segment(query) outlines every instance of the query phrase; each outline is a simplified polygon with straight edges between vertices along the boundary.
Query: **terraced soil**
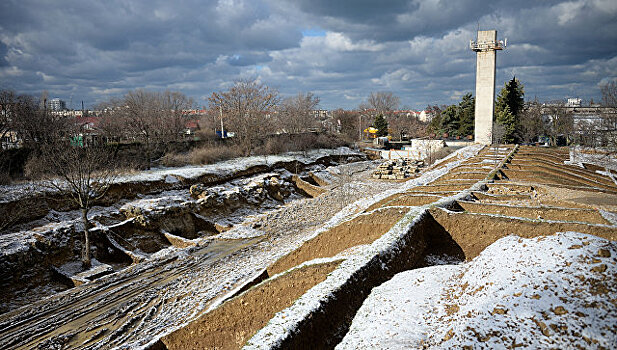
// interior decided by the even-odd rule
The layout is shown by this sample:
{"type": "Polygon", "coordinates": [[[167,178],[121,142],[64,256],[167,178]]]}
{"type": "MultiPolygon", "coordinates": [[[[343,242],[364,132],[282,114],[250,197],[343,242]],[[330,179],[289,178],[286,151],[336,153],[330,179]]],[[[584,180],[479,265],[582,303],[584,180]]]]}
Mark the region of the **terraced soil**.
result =
{"type": "MultiPolygon", "coordinates": [[[[418,186],[403,182],[398,183],[370,182],[371,186],[383,186],[381,191],[375,189],[360,205],[351,201],[342,203],[344,197],[367,189],[356,183],[337,195],[338,202],[324,200],[333,194],[336,188],[304,203],[307,212],[298,204],[282,216],[273,215],[253,226],[269,231],[262,244],[261,239],[238,241],[209,253],[206,246],[191,248],[189,255],[175,255],[174,261],[136,271],[130,282],[107,286],[100,291],[76,288],[75,295],[66,294],[65,304],[43,302],[28,310],[29,314],[0,316],[0,346],[4,348],[27,348],[39,345],[72,347],[103,348],[133,344],[147,328],[149,334],[162,334],[161,326],[176,331],[151,344],[152,349],[179,348],[239,348],[257,332],[268,332],[270,318],[283,317],[280,311],[293,306],[298,299],[324,282],[359,251],[372,244],[407,218],[413,208],[430,209],[411,229],[418,230],[415,245],[389,253],[398,266],[382,266],[378,259],[374,261],[374,271],[421,268],[439,262],[473,258],[498,239],[513,234],[525,237],[547,236],[562,231],[574,231],[592,234],[612,240],[617,240],[616,202],[617,185],[591,170],[564,164],[569,154],[565,149],[546,149],[508,145],[493,149],[486,148],[444,174],[418,186]],[[186,301],[176,293],[166,294],[166,290],[195,282],[214,270],[223,271],[207,283],[213,289],[217,278],[224,278],[226,270],[244,278],[228,280],[227,284],[200,297],[212,303],[217,292],[239,288],[252,276],[256,285],[208,312],[203,306],[197,314],[181,314],[172,311],[195,302],[195,295],[187,295],[186,301]],[[274,256],[260,253],[276,249],[266,244],[281,244],[287,235],[296,234],[300,229],[319,233],[284,255],[274,256]],[[67,324],[50,332],[40,314],[52,306],[62,308],[46,311],[52,317],[71,319],[67,324]],[[326,229],[321,229],[329,216],[320,214],[327,209],[346,212],[345,218],[326,229]],[[68,316],[75,308],[70,304],[81,293],[93,293],[82,299],[83,316],[68,316]],[[127,293],[125,299],[114,297],[115,293],[127,293]],[[329,259],[325,265],[314,259],[329,259]],[[406,261],[410,255],[421,260],[406,261]],[[111,303],[115,307],[106,309],[104,303],[111,303]],[[139,285],[149,286],[137,292],[139,285]],[[308,266],[296,268],[305,262],[308,266]]],[[[334,297],[290,332],[284,342],[272,347],[288,348],[307,347],[317,348],[332,347],[344,336],[355,313],[372,288],[384,282],[385,277],[359,275],[352,290],[337,290],[334,297]]],[[[428,170],[438,170],[446,165],[451,159],[428,170]]]]}
{"type": "MultiPolygon", "coordinates": [[[[557,232],[572,231],[591,234],[610,240],[617,240],[617,223],[609,211],[617,212],[617,201],[613,201],[612,193],[617,190],[617,186],[609,179],[592,171],[565,164],[569,153],[561,149],[542,149],[525,147],[501,146],[499,150],[486,149],[434,181],[422,186],[416,186],[376,201],[366,209],[361,220],[381,221],[388,208],[394,209],[420,207],[430,208],[429,214],[416,224],[422,226],[427,235],[423,246],[418,242],[417,249],[425,249],[426,263],[415,267],[429,266],[435,262],[434,257],[471,260],[495,241],[509,235],[517,235],[521,237],[537,237],[551,235],[557,232]],[[467,195],[453,202],[444,201],[449,195],[453,195],[469,190],[467,195]],[[436,203],[450,203],[443,207],[436,203]]],[[[350,249],[349,242],[329,233],[341,229],[336,227],[328,232],[322,233],[309,243],[270,266],[269,271],[279,272],[311,258],[333,256],[344,249],[350,249]],[[309,253],[323,245],[330,247],[328,251],[315,254],[309,253]]],[[[313,322],[330,322],[319,316],[312,322],[308,321],[304,328],[294,329],[283,347],[293,344],[311,344],[316,347],[327,346],[340,337],[340,333],[328,333],[330,338],[321,342],[314,340],[324,336],[314,331],[327,329],[313,322]]],[[[353,311],[341,301],[337,310],[337,300],[331,300],[325,310],[340,318],[341,310],[353,311]]],[[[371,242],[363,241],[357,244],[366,244],[371,242]]],[[[403,255],[411,252],[401,251],[403,255]]]]}
{"type": "Polygon", "coordinates": [[[246,292],[226,302],[221,306],[199,318],[188,326],[162,338],[156,346],[172,349],[238,349],[258,330],[264,327],[275,313],[288,307],[310,288],[324,280],[328,274],[338,266],[338,261],[320,264],[313,264],[292,270],[285,274],[269,280],[250,289],[246,292]]]}

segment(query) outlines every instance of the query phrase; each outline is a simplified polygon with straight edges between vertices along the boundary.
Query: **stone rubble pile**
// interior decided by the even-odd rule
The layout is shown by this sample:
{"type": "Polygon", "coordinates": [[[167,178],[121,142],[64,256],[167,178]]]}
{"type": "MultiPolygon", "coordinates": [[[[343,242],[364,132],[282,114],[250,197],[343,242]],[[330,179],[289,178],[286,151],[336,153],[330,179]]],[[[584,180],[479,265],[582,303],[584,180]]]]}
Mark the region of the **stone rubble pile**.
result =
{"type": "Polygon", "coordinates": [[[403,158],[401,159],[393,160],[385,162],[378,166],[377,170],[373,174],[373,178],[378,179],[386,179],[395,180],[409,178],[414,174],[419,172],[421,168],[425,166],[424,160],[416,160],[408,158],[403,158]]]}

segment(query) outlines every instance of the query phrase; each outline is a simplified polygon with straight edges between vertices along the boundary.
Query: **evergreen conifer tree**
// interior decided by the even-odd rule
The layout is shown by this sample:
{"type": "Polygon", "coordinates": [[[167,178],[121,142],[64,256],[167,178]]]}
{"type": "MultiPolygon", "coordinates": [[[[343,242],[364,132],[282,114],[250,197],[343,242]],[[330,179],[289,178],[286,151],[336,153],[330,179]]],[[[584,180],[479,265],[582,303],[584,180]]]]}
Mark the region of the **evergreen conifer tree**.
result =
{"type": "Polygon", "coordinates": [[[507,143],[513,143],[517,141],[517,128],[518,124],[516,118],[513,113],[511,113],[509,106],[506,105],[504,108],[496,113],[496,122],[503,127],[503,131],[502,142],[507,143]]]}
{"type": "Polygon", "coordinates": [[[513,143],[519,141],[519,133],[520,125],[519,120],[524,107],[524,88],[521,82],[517,79],[514,76],[510,81],[506,82],[498,95],[495,110],[495,118],[497,122],[504,126],[504,131],[505,133],[503,138],[504,142],[513,143]]]}
{"type": "Polygon", "coordinates": [[[459,112],[459,108],[455,105],[450,105],[442,112],[441,127],[442,131],[447,133],[452,136],[458,135],[459,126],[460,126],[459,112]]]}
{"type": "Polygon", "coordinates": [[[464,137],[468,135],[474,135],[475,105],[475,99],[471,93],[467,93],[467,94],[463,96],[461,101],[458,106],[459,120],[458,135],[464,137]]]}
{"type": "Polygon", "coordinates": [[[375,118],[374,123],[375,128],[378,129],[377,135],[378,137],[387,136],[388,134],[388,124],[386,120],[382,114],[378,114],[375,118]]]}

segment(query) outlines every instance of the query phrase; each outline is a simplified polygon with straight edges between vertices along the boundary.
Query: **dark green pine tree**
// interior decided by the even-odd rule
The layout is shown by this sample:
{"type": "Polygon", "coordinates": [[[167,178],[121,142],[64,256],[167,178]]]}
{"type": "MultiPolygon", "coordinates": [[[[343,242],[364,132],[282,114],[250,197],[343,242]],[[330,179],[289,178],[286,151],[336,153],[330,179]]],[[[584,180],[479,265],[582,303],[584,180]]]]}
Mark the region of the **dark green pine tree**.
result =
{"type": "Polygon", "coordinates": [[[474,134],[475,107],[475,99],[471,93],[467,93],[467,94],[463,96],[461,101],[458,106],[459,119],[459,123],[458,134],[463,137],[474,134]]]}
{"type": "Polygon", "coordinates": [[[374,123],[375,128],[379,131],[377,131],[377,136],[380,137],[389,135],[388,134],[388,124],[386,120],[382,114],[378,114],[375,118],[374,123]]]}
{"type": "Polygon", "coordinates": [[[450,105],[442,112],[441,119],[441,130],[447,133],[451,136],[455,136],[458,135],[458,131],[460,124],[458,107],[455,105],[450,105]]]}
{"type": "Polygon", "coordinates": [[[521,82],[517,79],[514,76],[510,81],[506,82],[498,95],[495,110],[496,121],[504,126],[505,133],[503,137],[504,141],[510,143],[519,142],[520,118],[524,105],[524,88],[521,82]]]}
{"type": "Polygon", "coordinates": [[[495,140],[499,143],[512,143],[517,142],[516,135],[517,137],[517,126],[518,124],[516,118],[513,113],[510,112],[509,106],[506,105],[504,108],[496,113],[496,122],[503,126],[503,135],[501,136],[501,140],[495,140]]]}

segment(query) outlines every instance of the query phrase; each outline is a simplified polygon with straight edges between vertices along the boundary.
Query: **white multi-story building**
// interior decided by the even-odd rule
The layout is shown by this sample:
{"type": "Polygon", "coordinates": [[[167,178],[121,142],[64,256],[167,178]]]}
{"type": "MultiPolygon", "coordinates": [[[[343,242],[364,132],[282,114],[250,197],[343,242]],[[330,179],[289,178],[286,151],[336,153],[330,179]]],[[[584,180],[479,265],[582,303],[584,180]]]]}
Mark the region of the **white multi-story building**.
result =
{"type": "Polygon", "coordinates": [[[582,105],[582,100],[579,98],[568,98],[567,101],[566,106],[569,107],[581,107],[582,105]]]}
{"type": "Polygon", "coordinates": [[[51,111],[61,111],[66,110],[66,102],[58,98],[53,98],[55,99],[48,100],[47,103],[47,108],[51,111]]]}

